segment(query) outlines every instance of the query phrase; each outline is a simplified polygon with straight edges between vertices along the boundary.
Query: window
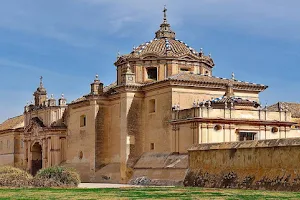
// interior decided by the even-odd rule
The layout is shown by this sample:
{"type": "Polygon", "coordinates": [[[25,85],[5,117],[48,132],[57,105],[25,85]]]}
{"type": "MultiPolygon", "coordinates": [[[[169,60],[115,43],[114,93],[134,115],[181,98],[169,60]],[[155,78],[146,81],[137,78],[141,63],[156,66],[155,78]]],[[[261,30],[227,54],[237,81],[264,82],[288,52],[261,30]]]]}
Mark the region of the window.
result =
{"type": "Polygon", "coordinates": [[[20,147],[23,148],[24,146],[24,141],[22,140],[20,140],[20,147]]]}
{"type": "Polygon", "coordinates": [[[3,143],[4,142],[0,141],[0,150],[4,149],[3,148],[3,143]]]}
{"type": "Polygon", "coordinates": [[[149,112],[150,113],[154,113],[156,109],[155,108],[156,104],[155,106],[156,102],[155,104],[155,99],[151,99],[150,101],[149,99],[149,105],[148,103],[149,108],[148,106],[149,112]]]}
{"type": "Polygon", "coordinates": [[[10,142],[11,141],[7,140],[7,149],[11,148],[10,147],[10,142]]]}
{"type": "Polygon", "coordinates": [[[153,67],[149,67],[151,68],[147,68],[147,73],[148,79],[155,80],[157,80],[157,68],[153,67]]]}
{"type": "Polygon", "coordinates": [[[254,140],[254,137],[256,133],[250,132],[240,132],[239,135],[239,141],[254,140]]]}
{"type": "Polygon", "coordinates": [[[180,68],[180,71],[184,72],[188,72],[190,70],[187,68],[180,68]]]}
{"type": "Polygon", "coordinates": [[[155,148],[154,143],[151,143],[150,145],[150,149],[153,150],[154,150],[154,146],[155,148]]]}
{"type": "Polygon", "coordinates": [[[83,115],[81,116],[80,117],[80,127],[85,127],[86,125],[86,117],[87,116],[83,115]]]}

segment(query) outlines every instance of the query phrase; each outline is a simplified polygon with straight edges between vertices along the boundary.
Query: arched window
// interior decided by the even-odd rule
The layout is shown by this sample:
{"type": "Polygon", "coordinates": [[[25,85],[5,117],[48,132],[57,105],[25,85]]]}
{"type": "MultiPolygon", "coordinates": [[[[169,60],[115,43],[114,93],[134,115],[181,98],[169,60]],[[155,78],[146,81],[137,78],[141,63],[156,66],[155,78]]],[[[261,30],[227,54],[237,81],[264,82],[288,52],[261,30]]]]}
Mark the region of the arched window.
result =
{"type": "Polygon", "coordinates": [[[158,77],[157,72],[157,68],[155,67],[150,67],[148,68],[147,69],[147,75],[148,79],[155,80],[157,80],[157,75],[158,77]]]}
{"type": "Polygon", "coordinates": [[[86,115],[81,115],[80,118],[80,127],[85,127],[86,125],[86,115]]]}

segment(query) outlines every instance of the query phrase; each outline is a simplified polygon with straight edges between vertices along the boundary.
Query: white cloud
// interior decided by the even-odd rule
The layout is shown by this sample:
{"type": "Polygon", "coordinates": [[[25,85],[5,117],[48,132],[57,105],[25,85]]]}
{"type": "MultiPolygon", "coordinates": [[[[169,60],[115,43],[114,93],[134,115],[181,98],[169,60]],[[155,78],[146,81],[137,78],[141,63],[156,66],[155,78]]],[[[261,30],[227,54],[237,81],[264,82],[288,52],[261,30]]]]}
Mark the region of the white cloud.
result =
{"type": "Polygon", "coordinates": [[[61,41],[74,46],[85,47],[90,47],[98,40],[95,37],[107,34],[120,34],[127,31],[133,22],[137,26],[149,27],[153,29],[158,26],[161,21],[163,4],[167,4],[169,10],[168,15],[172,26],[182,26],[189,21],[194,24],[195,28],[200,28],[204,26],[224,26],[235,29],[265,36],[299,39],[300,29],[297,25],[300,21],[300,14],[298,10],[300,2],[295,0],[289,0],[289,2],[276,0],[261,0],[257,1],[249,0],[196,0],[192,1],[172,0],[125,0],[62,0],[42,1],[26,0],[28,1],[11,0],[1,4],[0,11],[0,28],[17,30],[39,35],[61,41]]]}

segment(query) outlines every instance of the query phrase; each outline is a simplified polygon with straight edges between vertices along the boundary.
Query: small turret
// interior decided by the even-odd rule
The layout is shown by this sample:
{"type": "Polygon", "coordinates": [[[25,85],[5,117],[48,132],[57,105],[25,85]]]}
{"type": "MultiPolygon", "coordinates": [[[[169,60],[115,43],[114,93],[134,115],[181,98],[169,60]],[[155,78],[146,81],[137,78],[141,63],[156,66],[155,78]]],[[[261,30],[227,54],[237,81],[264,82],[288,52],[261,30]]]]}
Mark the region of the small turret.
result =
{"type": "Polygon", "coordinates": [[[67,104],[67,102],[64,96],[64,94],[62,94],[60,99],[58,101],[59,106],[66,106],[67,104]]]}
{"type": "Polygon", "coordinates": [[[51,96],[49,100],[48,101],[48,105],[49,107],[54,106],[56,106],[56,101],[53,94],[51,94],[51,96]]]}
{"type": "Polygon", "coordinates": [[[99,76],[97,75],[96,75],[93,83],[91,83],[91,94],[96,95],[101,95],[103,92],[103,83],[99,80],[99,76]]]}

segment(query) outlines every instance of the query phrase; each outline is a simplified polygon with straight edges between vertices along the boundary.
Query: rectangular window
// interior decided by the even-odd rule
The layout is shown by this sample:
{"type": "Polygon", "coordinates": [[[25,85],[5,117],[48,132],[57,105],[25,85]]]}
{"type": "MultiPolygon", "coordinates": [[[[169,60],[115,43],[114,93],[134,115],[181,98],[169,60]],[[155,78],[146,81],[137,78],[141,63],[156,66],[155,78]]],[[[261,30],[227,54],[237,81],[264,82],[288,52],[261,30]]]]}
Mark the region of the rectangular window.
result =
{"type": "Polygon", "coordinates": [[[155,80],[157,80],[157,68],[155,67],[151,67],[147,68],[147,73],[148,79],[155,80]]]}
{"type": "Polygon", "coordinates": [[[86,125],[86,117],[87,116],[83,115],[81,116],[80,117],[80,127],[85,127],[86,125]]]}
{"type": "Polygon", "coordinates": [[[3,150],[3,143],[4,142],[0,141],[0,150],[3,150]]]}
{"type": "Polygon", "coordinates": [[[180,71],[184,72],[188,72],[190,70],[187,68],[180,68],[180,71]]]}
{"type": "Polygon", "coordinates": [[[156,108],[156,104],[155,99],[151,99],[151,101],[150,99],[148,104],[149,112],[150,113],[154,113],[156,111],[155,106],[156,108]]]}
{"type": "Polygon", "coordinates": [[[151,143],[150,145],[150,149],[153,150],[154,150],[155,146],[154,143],[151,143]]]}
{"type": "Polygon", "coordinates": [[[240,132],[239,135],[239,141],[241,141],[254,140],[255,136],[256,133],[250,132],[240,132]]]}

